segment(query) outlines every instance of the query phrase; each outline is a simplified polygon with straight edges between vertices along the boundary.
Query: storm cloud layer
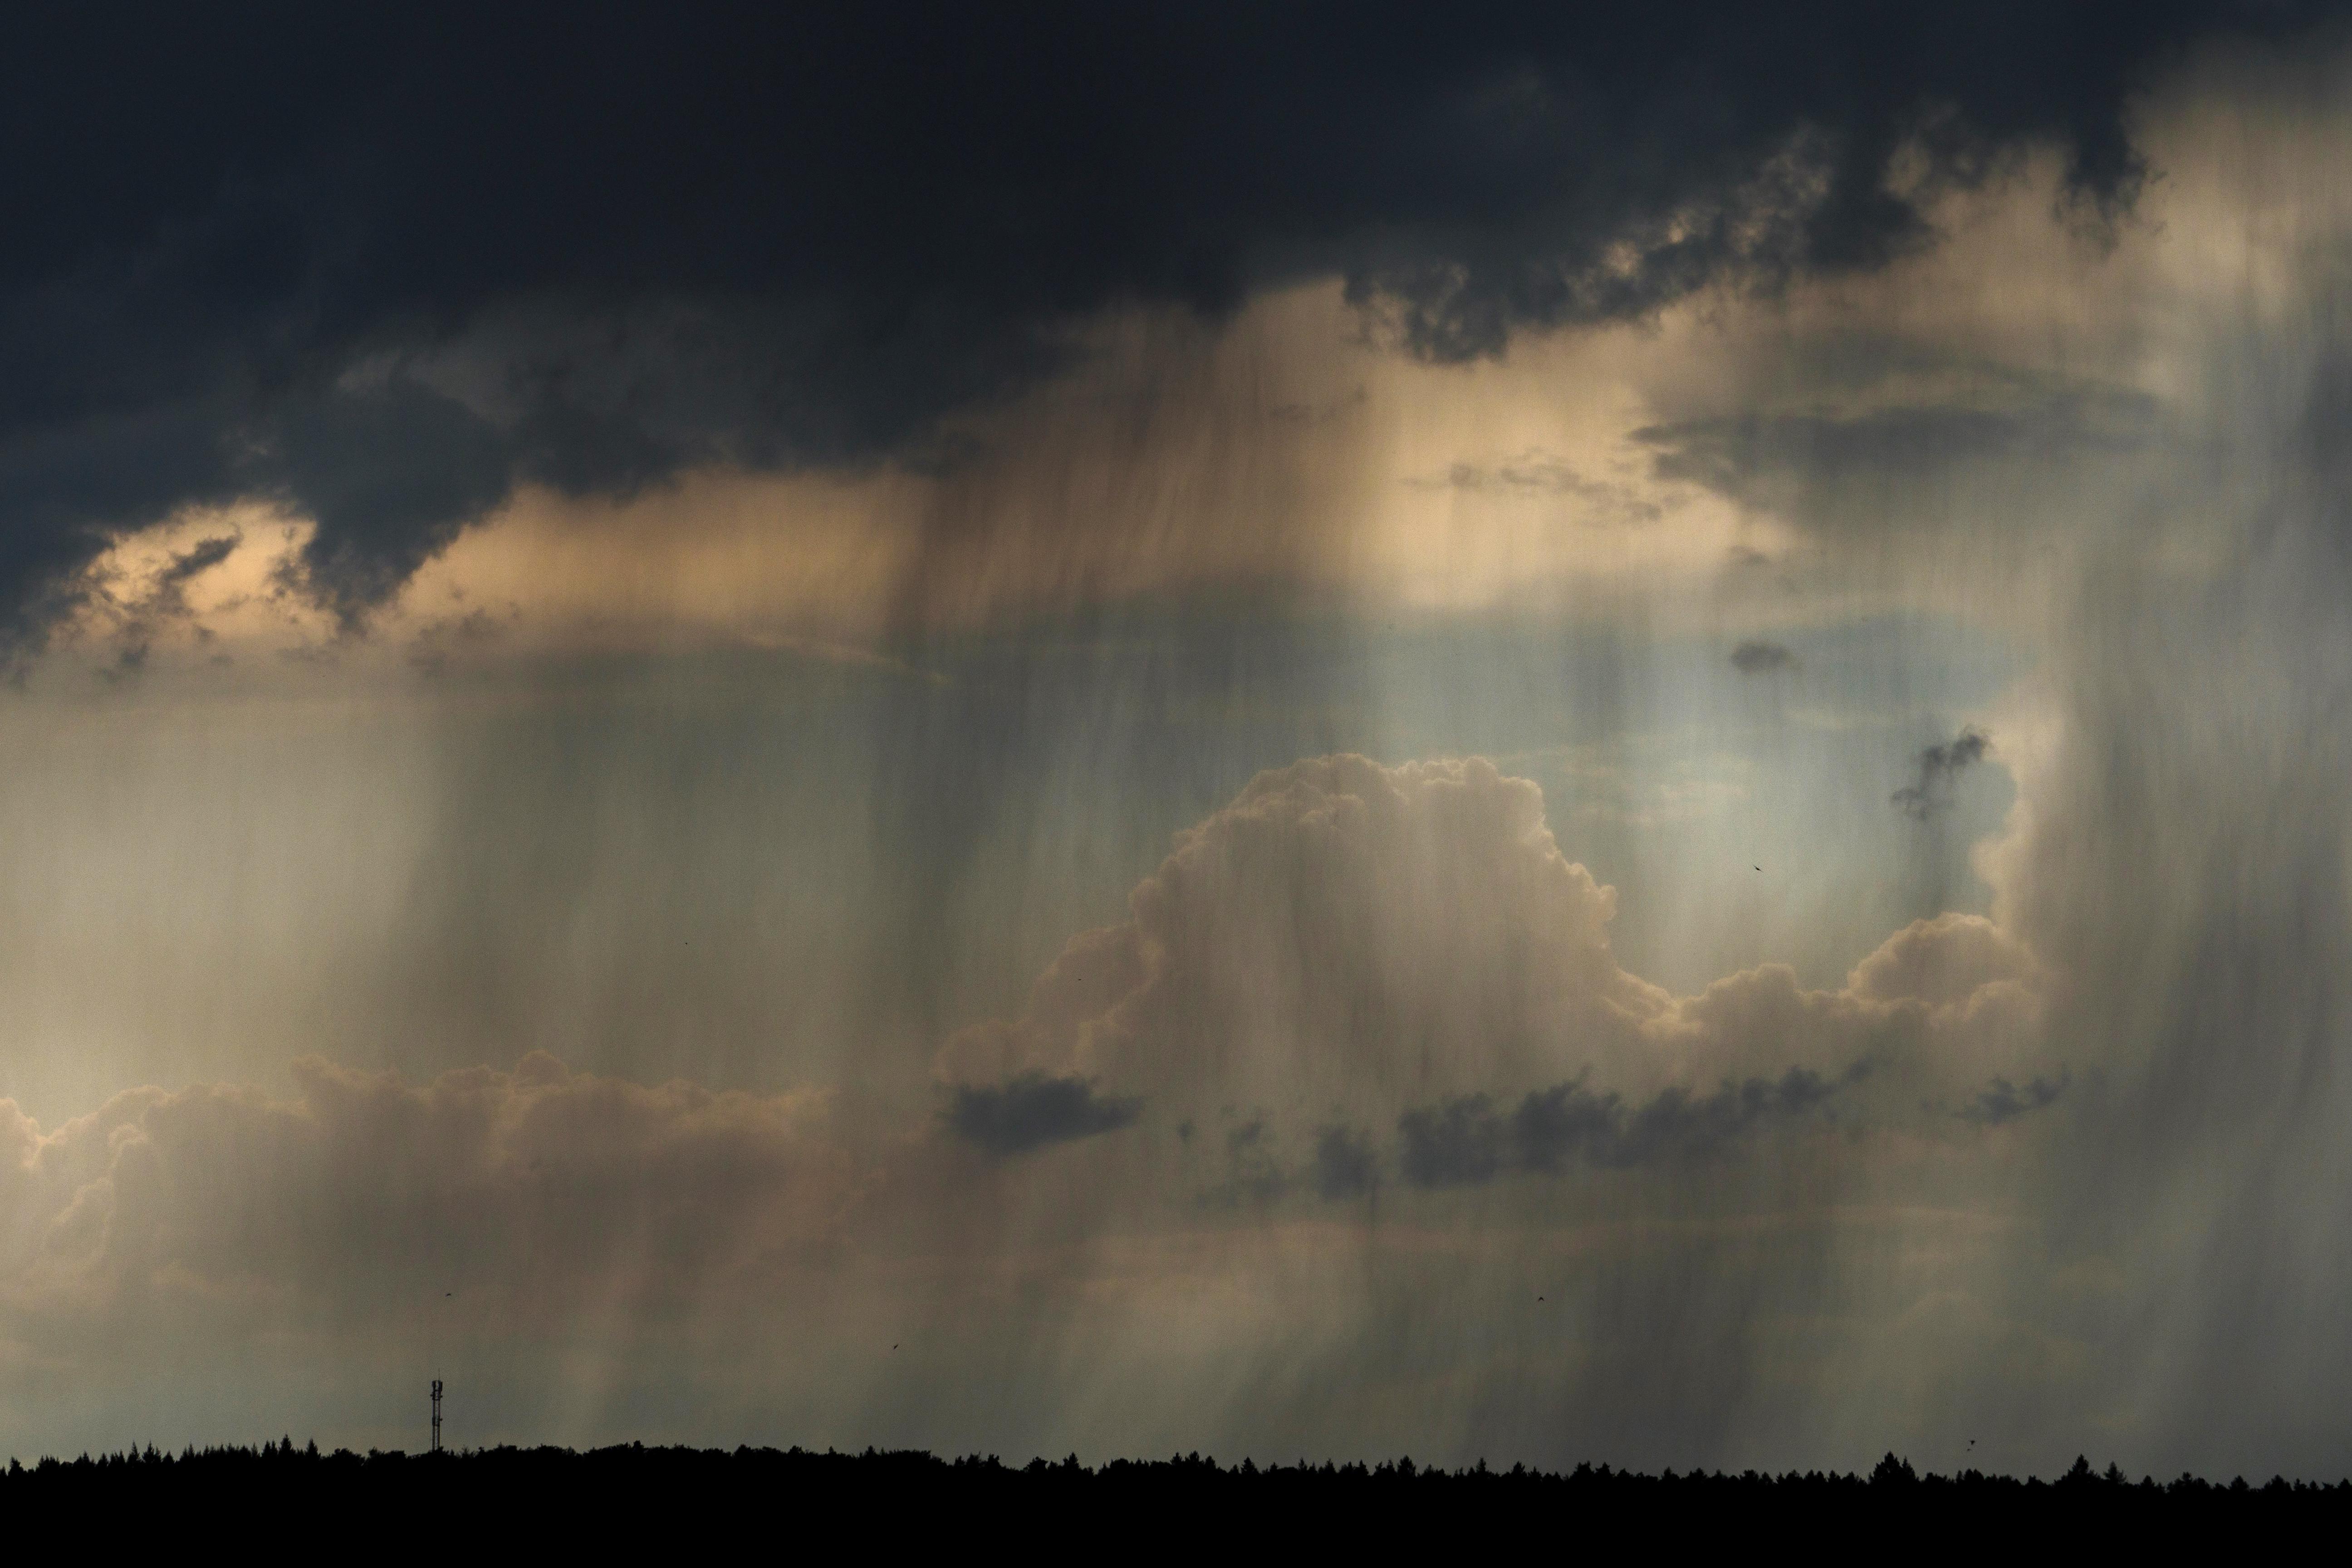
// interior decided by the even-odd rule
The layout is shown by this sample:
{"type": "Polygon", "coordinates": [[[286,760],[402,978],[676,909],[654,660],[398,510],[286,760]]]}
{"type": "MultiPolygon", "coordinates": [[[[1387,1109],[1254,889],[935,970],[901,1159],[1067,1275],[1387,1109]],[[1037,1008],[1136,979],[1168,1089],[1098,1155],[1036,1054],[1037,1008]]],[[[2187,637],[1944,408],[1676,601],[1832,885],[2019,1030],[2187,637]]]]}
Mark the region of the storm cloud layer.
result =
{"type": "Polygon", "coordinates": [[[1439,361],[1501,353],[1514,332],[1644,315],[1705,287],[1869,269],[1930,242],[1929,203],[1996,176],[2025,148],[2058,149],[2067,204],[2095,221],[2127,210],[2147,172],[2127,130],[2127,97],[2198,39],[2284,27],[2285,9],[2209,4],[1997,7],[1956,14],[1829,5],[1676,10],[1205,6],[1176,16],[1051,5],[1008,15],[929,5],[604,11],[562,18],[432,5],[189,13],[144,4],[74,8],[32,24],[0,81],[11,239],[0,287],[0,635],[21,652],[89,596],[88,571],[112,541],[183,508],[257,500],[317,524],[284,579],[352,628],[519,484],[624,497],[690,468],[951,461],[941,418],[1066,362],[1075,326],[1110,305],[1170,304],[1216,315],[1278,280],[1337,274],[1380,334],[1439,361]]]}

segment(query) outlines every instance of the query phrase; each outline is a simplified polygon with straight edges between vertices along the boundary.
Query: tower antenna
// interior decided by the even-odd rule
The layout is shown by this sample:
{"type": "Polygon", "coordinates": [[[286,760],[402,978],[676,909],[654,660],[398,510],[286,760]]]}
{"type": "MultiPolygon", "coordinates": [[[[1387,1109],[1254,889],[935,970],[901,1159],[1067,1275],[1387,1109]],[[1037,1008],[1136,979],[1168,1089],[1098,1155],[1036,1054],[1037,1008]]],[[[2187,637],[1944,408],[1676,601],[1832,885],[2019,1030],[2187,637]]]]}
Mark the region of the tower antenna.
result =
{"type": "Polygon", "coordinates": [[[431,1383],[431,1435],[430,1452],[436,1454],[442,1452],[442,1409],[443,1382],[436,1378],[431,1383]]]}

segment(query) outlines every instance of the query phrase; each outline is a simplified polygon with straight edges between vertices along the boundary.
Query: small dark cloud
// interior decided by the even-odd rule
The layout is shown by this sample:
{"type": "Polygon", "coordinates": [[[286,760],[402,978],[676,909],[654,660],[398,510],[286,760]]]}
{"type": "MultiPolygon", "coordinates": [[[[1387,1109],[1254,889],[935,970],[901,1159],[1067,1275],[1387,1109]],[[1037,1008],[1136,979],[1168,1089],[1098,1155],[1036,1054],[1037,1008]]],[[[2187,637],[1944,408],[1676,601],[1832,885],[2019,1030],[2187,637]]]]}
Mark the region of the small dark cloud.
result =
{"type": "Polygon", "coordinates": [[[1367,1133],[1339,1124],[1323,1127],[1318,1133],[1312,1164],[1312,1180],[1318,1194],[1328,1201],[1365,1195],[1378,1184],[1379,1157],[1367,1133]]]}
{"type": "Polygon", "coordinates": [[[2049,1106],[2061,1097],[2071,1083],[2071,1075],[2063,1070],[2056,1080],[2037,1077],[2021,1088],[1999,1076],[1968,1105],[1954,1113],[1959,1120],[1979,1126],[1998,1126],[2049,1106]]]}
{"type": "Polygon", "coordinates": [[[1733,666],[1743,674],[1763,674],[1792,668],[1797,662],[1794,655],[1783,646],[1765,641],[1746,641],[1738,646],[1729,657],[1733,666]]]}
{"type": "Polygon", "coordinates": [[[1264,1115],[1255,1116],[1229,1131],[1226,1135],[1227,1177],[1223,1184],[1206,1196],[1213,1202],[1265,1204],[1280,1196],[1291,1185],[1292,1176],[1280,1156],[1276,1139],[1264,1115]]]}
{"type": "Polygon", "coordinates": [[[143,674],[151,650],[151,645],[143,640],[128,644],[121,648],[114,662],[97,670],[100,679],[110,685],[118,685],[132,681],[143,674]]]}
{"type": "Polygon", "coordinates": [[[1098,1096],[1091,1081],[1078,1077],[1052,1077],[1034,1070],[992,1086],[957,1085],[944,1117],[952,1133],[993,1155],[1009,1156],[1122,1129],[1134,1123],[1140,1115],[1140,1100],[1098,1096]]]}
{"type": "Polygon", "coordinates": [[[1727,1080],[1713,1093],[1699,1095],[1680,1088],[1668,1089],[1638,1106],[1629,1106],[1612,1092],[1595,1094],[1577,1079],[1528,1094],[1507,1112],[1486,1094],[1465,1096],[1408,1112],[1400,1119],[1401,1168],[1408,1182],[1425,1187],[1480,1184],[1509,1173],[1554,1173],[1577,1162],[1610,1169],[1706,1159],[1748,1132],[1808,1114],[1867,1073],[1867,1063],[1858,1063],[1834,1079],[1798,1068],[1775,1079],[1727,1080]]]}
{"type": "Polygon", "coordinates": [[[496,641],[505,633],[505,622],[478,606],[458,616],[436,620],[421,629],[413,641],[409,656],[411,665],[429,676],[446,672],[457,649],[470,647],[478,647],[496,641]]]}
{"type": "Polygon", "coordinates": [[[1504,1170],[1512,1154],[1507,1123],[1489,1095],[1478,1094],[1451,1100],[1434,1107],[1408,1110],[1400,1120],[1401,1167],[1406,1181],[1423,1187],[1477,1184],[1492,1180],[1504,1170]]]}
{"type": "Polygon", "coordinates": [[[1990,749],[1990,737],[1972,727],[1966,727],[1953,742],[1925,748],[1916,758],[1917,775],[1914,783],[1894,792],[1889,802],[1915,820],[1924,821],[1950,805],[1952,785],[1958,774],[1979,761],[1990,749]]]}

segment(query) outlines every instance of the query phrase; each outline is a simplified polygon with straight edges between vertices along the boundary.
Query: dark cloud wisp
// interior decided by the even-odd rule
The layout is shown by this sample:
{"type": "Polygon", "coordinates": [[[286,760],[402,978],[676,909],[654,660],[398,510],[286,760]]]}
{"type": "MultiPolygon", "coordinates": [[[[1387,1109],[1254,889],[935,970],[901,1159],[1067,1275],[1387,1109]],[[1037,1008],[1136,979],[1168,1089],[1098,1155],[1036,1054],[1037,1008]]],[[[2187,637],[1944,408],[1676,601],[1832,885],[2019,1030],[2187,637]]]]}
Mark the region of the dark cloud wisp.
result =
{"type": "Polygon", "coordinates": [[[148,2],[55,8],[25,22],[0,68],[0,205],[12,217],[0,278],[0,636],[21,653],[84,597],[84,574],[111,540],[188,505],[259,497],[316,519],[293,580],[351,626],[520,481],[620,495],[702,463],[769,468],[864,462],[920,444],[943,415],[1059,363],[1072,322],[1127,301],[1224,310],[1270,281],[1335,275],[1403,348],[1441,360],[1498,353],[1514,331],[1640,314],[1709,284],[1872,267],[1928,238],[1918,202],[1990,175],[2021,144],[2063,147],[2072,193],[2102,210],[2129,203],[2146,171],[2126,133],[2126,103],[2151,70],[2216,29],[2299,26],[2315,8],[2199,1],[1955,8],[1694,4],[1668,11],[1335,5],[609,7],[566,16],[429,3],[195,11],[148,2]],[[1887,176],[1906,148],[1925,157],[1901,196],[1887,176]]]}
{"type": "Polygon", "coordinates": [[[949,1129],[957,1136],[991,1154],[1005,1157],[1122,1129],[1136,1122],[1141,1111],[1140,1100],[1101,1096],[1089,1079],[1030,1072],[993,1085],[957,1085],[944,1116],[949,1129]]]}
{"type": "Polygon", "coordinates": [[[1971,727],[1966,728],[1951,742],[1926,747],[1917,756],[1916,781],[1894,792],[1889,802],[1915,820],[1925,821],[1950,805],[1952,784],[1961,773],[1982,759],[1991,747],[1989,736],[1971,727]]]}
{"type": "Polygon", "coordinates": [[[1311,1173],[1317,1194],[1326,1199],[1340,1199],[1366,1195],[1379,1185],[1380,1158],[1368,1134],[1345,1126],[1332,1125],[1318,1130],[1314,1151],[1311,1173]]]}
{"type": "Polygon", "coordinates": [[[1981,1126],[1999,1126],[2051,1105],[2063,1094],[2071,1083],[2071,1075],[2063,1072],[2054,1079],[2038,1077],[2021,1087],[1997,1076],[1973,1100],[1954,1113],[1959,1120],[1981,1126]]]}
{"type": "Polygon", "coordinates": [[[1798,662],[1790,650],[1780,645],[1764,641],[1746,641],[1738,645],[1730,655],[1731,664],[1743,675],[1765,674],[1791,668],[1798,662]]]}
{"type": "Polygon", "coordinates": [[[135,676],[143,668],[158,629],[166,624],[192,619],[186,595],[189,583],[227,560],[242,542],[242,534],[232,533],[206,538],[184,550],[173,552],[149,580],[144,593],[121,605],[122,619],[115,636],[120,648],[115,664],[100,671],[105,679],[118,681],[135,676]]]}

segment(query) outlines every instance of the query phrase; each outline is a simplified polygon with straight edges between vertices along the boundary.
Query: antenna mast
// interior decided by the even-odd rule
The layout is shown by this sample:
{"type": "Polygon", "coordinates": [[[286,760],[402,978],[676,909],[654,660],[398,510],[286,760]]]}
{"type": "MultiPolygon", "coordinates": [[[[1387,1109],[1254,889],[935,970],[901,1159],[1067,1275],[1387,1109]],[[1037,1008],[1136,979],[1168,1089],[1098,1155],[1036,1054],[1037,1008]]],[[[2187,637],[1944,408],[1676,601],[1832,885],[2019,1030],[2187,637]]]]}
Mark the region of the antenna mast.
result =
{"type": "Polygon", "coordinates": [[[431,1384],[431,1436],[430,1452],[436,1454],[442,1451],[442,1409],[443,1382],[436,1378],[431,1384]]]}

